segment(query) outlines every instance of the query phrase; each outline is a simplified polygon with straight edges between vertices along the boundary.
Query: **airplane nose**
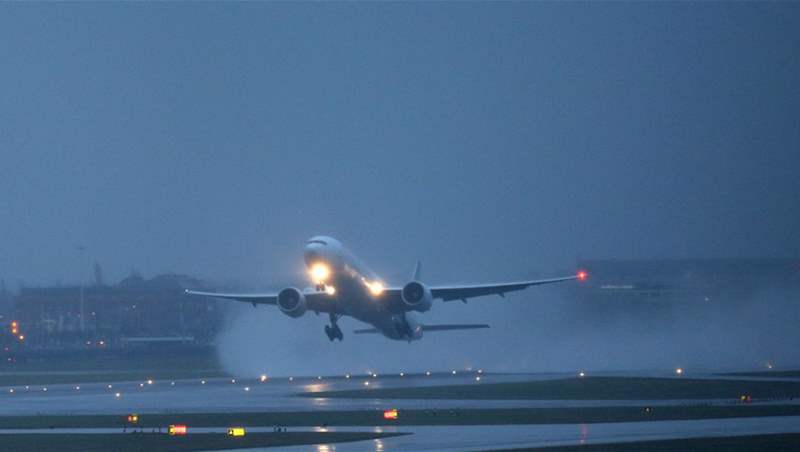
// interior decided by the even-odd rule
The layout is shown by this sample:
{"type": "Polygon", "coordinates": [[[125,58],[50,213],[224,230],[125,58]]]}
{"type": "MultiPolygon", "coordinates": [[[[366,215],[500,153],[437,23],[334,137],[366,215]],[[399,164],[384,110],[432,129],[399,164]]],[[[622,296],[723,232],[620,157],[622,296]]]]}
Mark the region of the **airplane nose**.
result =
{"type": "Polygon", "coordinates": [[[309,265],[313,262],[321,260],[324,258],[324,245],[316,243],[310,243],[305,246],[304,253],[305,263],[309,265]]]}

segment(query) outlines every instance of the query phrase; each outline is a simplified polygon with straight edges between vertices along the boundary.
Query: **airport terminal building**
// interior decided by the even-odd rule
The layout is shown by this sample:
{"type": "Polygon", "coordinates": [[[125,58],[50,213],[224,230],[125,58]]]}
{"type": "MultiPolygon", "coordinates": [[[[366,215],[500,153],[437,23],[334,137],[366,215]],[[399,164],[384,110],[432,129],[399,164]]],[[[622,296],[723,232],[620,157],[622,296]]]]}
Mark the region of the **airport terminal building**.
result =
{"type": "Polygon", "coordinates": [[[13,315],[20,332],[24,332],[26,345],[38,348],[84,346],[116,347],[139,344],[146,344],[153,340],[205,343],[210,342],[218,331],[222,316],[215,301],[206,299],[187,299],[183,292],[187,288],[208,288],[203,281],[184,275],[168,274],[146,279],[135,272],[116,285],[105,285],[22,288],[15,301],[13,315]]]}

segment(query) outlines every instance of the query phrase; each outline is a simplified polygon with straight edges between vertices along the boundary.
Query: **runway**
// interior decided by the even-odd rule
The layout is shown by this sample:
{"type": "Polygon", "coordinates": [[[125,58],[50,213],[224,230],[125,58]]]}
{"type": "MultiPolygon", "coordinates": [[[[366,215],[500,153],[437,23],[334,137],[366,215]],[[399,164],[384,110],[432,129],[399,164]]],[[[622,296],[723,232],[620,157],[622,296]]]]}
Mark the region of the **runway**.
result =
{"type": "MultiPolygon", "coordinates": [[[[374,375],[364,374],[343,376],[189,379],[183,380],[151,380],[103,383],[47,385],[19,385],[0,388],[0,416],[149,413],[153,414],[315,411],[405,409],[506,408],[529,407],[580,407],[696,405],[732,404],[731,399],[651,400],[394,400],[299,397],[298,393],[375,388],[482,384],[539,380],[572,377],[574,374],[498,374],[472,370],[408,375],[374,375]]],[[[329,427],[329,431],[365,431],[410,432],[414,434],[378,440],[285,448],[297,451],[459,451],[621,442],[664,439],[800,432],[800,416],[772,417],[578,424],[433,426],[329,427]]],[[[0,430],[0,434],[29,433],[120,433],[122,429],[64,429],[0,430]]],[[[192,429],[197,432],[224,432],[228,426],[192,429]]],[[[269,426],[247,426],[250,431],[271,431],[269,426]]],[[[289,427],[293,432],[314,429],[309,427],[289,427]]],[[[650,372],[648,376],[669,376],[667,372],[650,372]]],[[[783,400],[782,404],[799,402],[783,400]]]]}
{"type": "MultiPolygon", "coordinates": [[[[755,434],[800,433],[800,416],[786,416],[738,419],[720,419],[689,421],[670,421],[582,424],[467,426],[415,426],[366,428],[362,427],[330,427],[323,431],[360,431],[413,432],[413,434],[388,438],[348,443],[324,444],[284,447],[280,450],[301,452],[428,451],[442,451],[455,452],[593,444],[602,444],[665,439],[742,436],[755,434]]],[[[122,434],[120,429],[97,428],[93,429],[58,429],[16,430],[0,429],[0,434],[31,433],[51,434],[68,433],[122,434]]],[[[227,427],[192,428],[193,433],[225,433],[227,427]]],[[[272,431],[269,427],[250,427],[249,432],[272,431]]],[[[290,431],[319,431],[324,429],[294,427],[290,431]]],[[[247,448],[240,451],[271,451],[275,448],[247,448]]]]}
{"type": "Polygon", "coordinates": [[[526,408],[664,405],[696,404],[726,404],[731,400],[709,399],[675,400],[487,400],[393,400],[298,397],[299,393],[354,389],[498,383],[570,377],[575,375],[567,374],[496,374],[472,371],[408,375],[358,375],[330,377],[285,377],[267,378],[263,381],[259,378],[229,378],[174,380],[149,380],[126,382],[48,385],[19,385],[0,388],[0,408],[0,416],[49,414],[58,415],[83,414],[153,413],[246,412],[330,410],[363,410],[393,408],[404,409],[508,408],[526,408]]]}

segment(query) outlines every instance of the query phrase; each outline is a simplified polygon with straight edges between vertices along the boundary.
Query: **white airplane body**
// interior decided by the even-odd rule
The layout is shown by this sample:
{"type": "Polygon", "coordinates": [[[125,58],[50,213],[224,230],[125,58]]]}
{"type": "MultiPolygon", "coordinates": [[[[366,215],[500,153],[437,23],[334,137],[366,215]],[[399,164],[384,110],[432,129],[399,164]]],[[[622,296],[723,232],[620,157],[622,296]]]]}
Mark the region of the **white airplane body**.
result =
{"type": "Polygon", "coordinates": [[[585,272],[580,272],[576,275],[549,279],[496,284],[475,285],[428,286],[420,281],[421,266],[418,262],[410,281],[401,287],[387,287],[346,248],[338,240],[325,236],[315,236],[308,241],[304,250],[304,259],[315,287],[302,291],[293,287],[285,288],[277,293],[255,294],[216,293],[187,290],[187,295],[198,295],[247,302],[255,306],[259,304],[276,305],[285,314],[295,319],[310,311],[329,314],[330,324],[324,327],[329,340],[344,339],[337,322],[340,317],[349,316],[368,324],[374,328],[355,330],[356,334],[380,333],[390,339],[412,341],[421,339],[425,331],[438,331],[489,328],[484,324],[427,325],[421,323],[417,314],[430,310],[436,298],[444,301],[461,300],[493,294],[503,296],[508,292],[522,290],[531,286],[586,278],[585,272]]]}

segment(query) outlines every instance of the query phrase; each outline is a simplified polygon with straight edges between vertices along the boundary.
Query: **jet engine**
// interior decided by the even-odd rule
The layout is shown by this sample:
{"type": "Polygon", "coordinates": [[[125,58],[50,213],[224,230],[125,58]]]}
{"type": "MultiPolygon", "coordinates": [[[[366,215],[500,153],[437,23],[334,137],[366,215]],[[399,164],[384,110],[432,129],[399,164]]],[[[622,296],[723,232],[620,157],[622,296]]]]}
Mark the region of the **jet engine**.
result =
{"type": "Polygon", "coordinates": [[[428,311],[431,307],[433,303],[433,298],[430,289],[426,287],[423,283],[416,281],[411,281],[404,286],[401,291],[402,301],[414,311],[423,312],[428,311]]]}
{"type": "Polygon", "coordinates": [[[307,304],[306,299],[300,290],[290,287],[280,291],[277,297],[277,304],[280,310],[289,317],[297,318],[303,315],[307,309],[307,304]]]}

